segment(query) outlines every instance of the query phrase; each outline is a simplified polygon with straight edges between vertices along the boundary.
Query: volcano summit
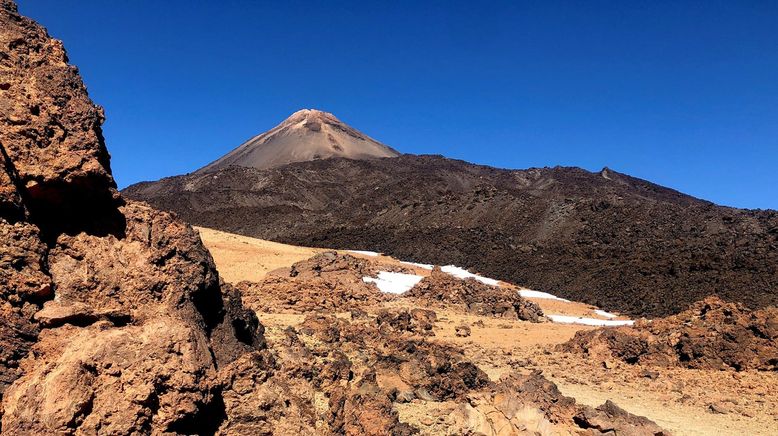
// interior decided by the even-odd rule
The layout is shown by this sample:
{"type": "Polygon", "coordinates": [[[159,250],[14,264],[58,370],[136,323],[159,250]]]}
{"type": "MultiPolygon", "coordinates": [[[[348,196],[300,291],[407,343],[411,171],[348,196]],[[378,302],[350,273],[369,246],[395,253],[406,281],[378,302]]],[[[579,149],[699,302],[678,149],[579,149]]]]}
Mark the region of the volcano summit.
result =
{"type": "Polygon", "coordinates": [[[271,130],[253,137],[222,157],[198,170],[197,173],[210,172],[232,166],[237,166],[264,169],[278,167],[291,163],[339,157],[361,160],[400,156],[399,152],[373,139],[344,123],[330,113],[312,109],[303,109],[296,112],[271,130]]]}

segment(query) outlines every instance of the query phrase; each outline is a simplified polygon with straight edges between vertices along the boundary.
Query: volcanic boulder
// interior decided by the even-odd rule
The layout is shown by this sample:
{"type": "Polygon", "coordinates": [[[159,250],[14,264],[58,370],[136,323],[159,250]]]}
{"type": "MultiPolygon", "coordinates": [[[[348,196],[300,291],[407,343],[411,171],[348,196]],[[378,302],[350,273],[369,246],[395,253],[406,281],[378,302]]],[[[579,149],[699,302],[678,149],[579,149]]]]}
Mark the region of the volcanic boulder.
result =
{"type": "Polygon", "coordinates": [[[241,291],[246,305],[259,312],[292,312],[301,313],[313,311],[348,311],[384,301],[391,297],[382,293],[374,286],[364,282],[362,277],[375,275],[375,272],[369,261],[349,255],[332,252],[325,252],[294,264],[291,268],[273,271],[259,283],[249,282],[241,282],[235,285],[241,291]]]}

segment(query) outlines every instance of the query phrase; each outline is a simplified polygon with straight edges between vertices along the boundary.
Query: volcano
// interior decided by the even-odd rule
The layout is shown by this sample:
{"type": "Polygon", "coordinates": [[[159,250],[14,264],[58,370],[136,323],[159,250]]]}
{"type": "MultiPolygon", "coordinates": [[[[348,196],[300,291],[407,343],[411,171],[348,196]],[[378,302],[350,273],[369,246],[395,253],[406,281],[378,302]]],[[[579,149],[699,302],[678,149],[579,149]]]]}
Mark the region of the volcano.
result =
{"type": "Polygon", "coordinates": [[[222,157],[200,169],[196,173],[210,172],[233,166],[267,169],[281,166],[296,162],[301,162],[339,157],[358,160],[366,160],[380,158],[395,157],[401,155],[396,150],[371,138],[341,121],[331,113],[313,109],[303,109],[296,112],[271,130],[253,137],[222,157]]]}

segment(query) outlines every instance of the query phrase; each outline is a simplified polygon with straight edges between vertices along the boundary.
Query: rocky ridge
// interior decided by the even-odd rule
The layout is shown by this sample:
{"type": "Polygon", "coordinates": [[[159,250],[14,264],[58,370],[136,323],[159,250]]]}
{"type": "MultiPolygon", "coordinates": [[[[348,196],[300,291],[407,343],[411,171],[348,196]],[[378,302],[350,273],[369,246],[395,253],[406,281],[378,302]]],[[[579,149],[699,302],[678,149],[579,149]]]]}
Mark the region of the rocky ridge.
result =
{"type": "Polygon", "coordinates": [[[741,210],[723,207],[608,169],[595,173],[576,168],[545,168],[522,170],[502,170],[439,157],[403,155],[395,158],[366,161],[335,159],[296,163],[268,170],[235,167],[208,174],[185,175],[134,185],[122,191],[130,198],[146,201],[159,209],[175,211],[184,219],[199,226],[301,246],[380,251],[399,259],[443,265],[453,264],[518,285],[635,316],[664,316],[681,312],[691,304],[713,294],[757,308],[778,304],[778,211],[741,210]]]}

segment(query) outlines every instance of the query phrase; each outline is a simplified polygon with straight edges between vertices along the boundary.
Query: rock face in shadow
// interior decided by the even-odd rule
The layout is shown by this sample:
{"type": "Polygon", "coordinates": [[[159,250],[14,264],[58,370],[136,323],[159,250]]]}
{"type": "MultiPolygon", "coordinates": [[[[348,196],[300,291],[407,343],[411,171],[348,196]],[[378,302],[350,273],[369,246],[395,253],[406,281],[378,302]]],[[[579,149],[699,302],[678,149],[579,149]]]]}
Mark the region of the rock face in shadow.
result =
{"type": "Polygon", "coordinates": [[[693,305],[686,311],[674,316],[647,321],[639,320],[634,326],[578,332],[569,342],[559,347],[565,351],[585,353],[595,358],[616,358],[628,363],[664,366],[678,366],[700,369],[721,369],[778,371],[778,309],[772,307],[753,312],[740,304],[725,302],[715,297],[710,297],[693,305]]]}
{"type": "Polygon", "coordinates": [[[713,294],[757,308],[778,304],[778,212],[721,207],[639,179],[607,169],[594,173],[578,168],[559,167],[522,170],[502,170],[434,156],[406,156],[368,161],[333,159],[292,164],[273,169],[227,168],[214,173],[184,175],[131,186],[122,192],[129,198],[146,201],[158,208],[173,211],[192,224],[296,245],[380,251],[399,259],[441,265],[454,264],[490,277],[626,314],[653,317],[678,313],[694,302],[713,294]]]}
{"type": "Polygon", "coordinates": [[[2,431],[9,434],[134,433],[189,433],[214,431],[226,416],[217,371],[243,354],[264,348],[265,342],[255,314],[242,308],[239,295],[222,291],[212,258],[189,225],[140,203],[124,202],[115,188],[101,131],[103,111],[91,102],[75,67],[69,65],[61,42],[51,39],[42,27],[19,15],[13,1],[0,0],[0,239],[0,394],[2,398],[2,431]]]}

